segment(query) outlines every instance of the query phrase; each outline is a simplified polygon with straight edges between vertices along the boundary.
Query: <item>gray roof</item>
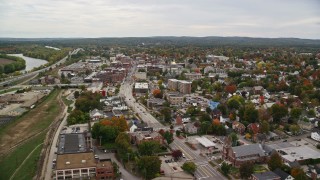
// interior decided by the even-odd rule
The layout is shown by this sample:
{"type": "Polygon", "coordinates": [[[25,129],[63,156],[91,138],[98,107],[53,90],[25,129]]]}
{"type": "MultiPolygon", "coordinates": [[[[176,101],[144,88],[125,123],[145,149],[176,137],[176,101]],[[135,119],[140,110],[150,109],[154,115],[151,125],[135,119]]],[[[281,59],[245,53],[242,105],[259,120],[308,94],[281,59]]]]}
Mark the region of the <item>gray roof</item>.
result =
{"type": "Polygon", "coordinates": [[[258,173],[253,174],[254,177],[256,177],[256,179],[263,180],[272,180],[276,178],[277,178],[281,177],[279,176],[273,172],[271,171],[266,171],[268,172],[258,173]]]}
{"type": "Polygon", "coordinates": [[[281,180],[284,180],[290,175],[279,168],[277,168],[277,169],[273,171],[273,172],[279,176],[280,176],[281,180]]]}
{"type": "Polygon", "coordinates": [[[255,154],[259,154],[259,156],[266,156],[266,154],[261,144],[249,144],[251,145],[247,145],[232,147],[233,151],[234,152],[236,157],[248,156],[249,155],[255,154]]]}
{"type": "Polygon", "coordinates": [[[58,154],[73,153],[86,152],[86,147],[84,134],[82,133],[78,133],[80,134],[64,134],[60,135],[60,138],[58,148],[58,154]]]}

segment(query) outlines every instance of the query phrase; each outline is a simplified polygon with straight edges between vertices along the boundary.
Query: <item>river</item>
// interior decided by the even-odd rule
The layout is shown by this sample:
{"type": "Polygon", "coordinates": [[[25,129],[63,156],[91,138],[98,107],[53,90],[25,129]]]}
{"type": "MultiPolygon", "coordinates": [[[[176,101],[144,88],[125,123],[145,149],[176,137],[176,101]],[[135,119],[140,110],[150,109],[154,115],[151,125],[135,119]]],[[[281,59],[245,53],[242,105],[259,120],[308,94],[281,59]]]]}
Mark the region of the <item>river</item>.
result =
{"type": "Polygon", "coordinates": [[[7,55],[13,56],[20,57],[24,59],[26,63],[26,67],[24,71],[29,71],[36,67],[38,67],[47,63],[48,63],[48,61],[40,59],[33,58],[29,57],[23,56],[23,54],[9,54],[7,55]]]}

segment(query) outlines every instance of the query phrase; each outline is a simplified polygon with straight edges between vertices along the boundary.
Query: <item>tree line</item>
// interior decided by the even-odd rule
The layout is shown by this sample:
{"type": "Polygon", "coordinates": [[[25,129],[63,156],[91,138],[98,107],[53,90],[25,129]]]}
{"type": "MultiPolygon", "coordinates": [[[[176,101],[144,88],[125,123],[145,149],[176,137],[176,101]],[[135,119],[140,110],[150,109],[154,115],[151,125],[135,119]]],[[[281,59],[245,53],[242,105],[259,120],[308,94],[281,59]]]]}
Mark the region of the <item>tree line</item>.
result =
{"type": "Polygon", "coordinates": [[[13,73],[13,72],[25,69],[26,65],[25,60],[23,60],[23,59],[19,57],[9,56],[4,54],[0,54],[0,58],[8,59],[13,61],[13,62],[8,64],[2,65],[0,63],[0,74],[4,73],[6,74],[13,73]]]}

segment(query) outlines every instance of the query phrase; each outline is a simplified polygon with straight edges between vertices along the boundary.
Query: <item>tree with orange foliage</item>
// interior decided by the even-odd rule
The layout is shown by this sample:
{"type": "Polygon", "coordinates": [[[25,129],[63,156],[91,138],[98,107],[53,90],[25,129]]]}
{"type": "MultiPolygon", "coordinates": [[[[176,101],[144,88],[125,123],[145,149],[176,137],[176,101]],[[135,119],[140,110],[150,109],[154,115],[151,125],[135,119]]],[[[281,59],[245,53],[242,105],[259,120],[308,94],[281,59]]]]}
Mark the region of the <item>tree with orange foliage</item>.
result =
{"type": "Polygon", "coordinates": [[[291,176],[295,178],[296,179],[303,180],[308,179],[304,171],[300,168],[292,168],[291,172],[291,176]]]}
{"type": "Polygon", "coordinates": [[[225,91],[231,94],[235,93],[237,89],[236,85],[228,85],[225,87],[225,91]]]}
{"type": "Polygon", "coordinates": [[[212,123],[212,125],[216,126],[220,125],[220,120],[218,119],[214,119],[212,123]]]}
{"type": "Polygon", "coordinates": [[[163,96],[162,91],[159,89],[155,89],[153,92],[153,96],[156,98],[162,98],[163,96]]]}
{"type": "Polygon", "coordinates": [[[107,119],[103,119],[105,120],[101,120],[100,123],[101,124],[105,126],[113,126],[113,122],[107,119]]]}

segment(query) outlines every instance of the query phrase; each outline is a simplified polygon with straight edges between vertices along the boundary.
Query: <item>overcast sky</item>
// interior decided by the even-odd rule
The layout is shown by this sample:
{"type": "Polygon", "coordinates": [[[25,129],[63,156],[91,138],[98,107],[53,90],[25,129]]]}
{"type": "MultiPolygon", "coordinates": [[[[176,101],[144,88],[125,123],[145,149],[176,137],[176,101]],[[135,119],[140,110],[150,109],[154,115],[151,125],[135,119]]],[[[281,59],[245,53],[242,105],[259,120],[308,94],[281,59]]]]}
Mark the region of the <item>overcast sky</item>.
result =
{"type": "Polygon", "coordinates": [[[237,36],[260,37],[293,37],[313,39],[320,39],[320,0],[0,0],[0,37],[23,37],[27,38],[36,37],[128,37],[161,36],[237,36]]]}

